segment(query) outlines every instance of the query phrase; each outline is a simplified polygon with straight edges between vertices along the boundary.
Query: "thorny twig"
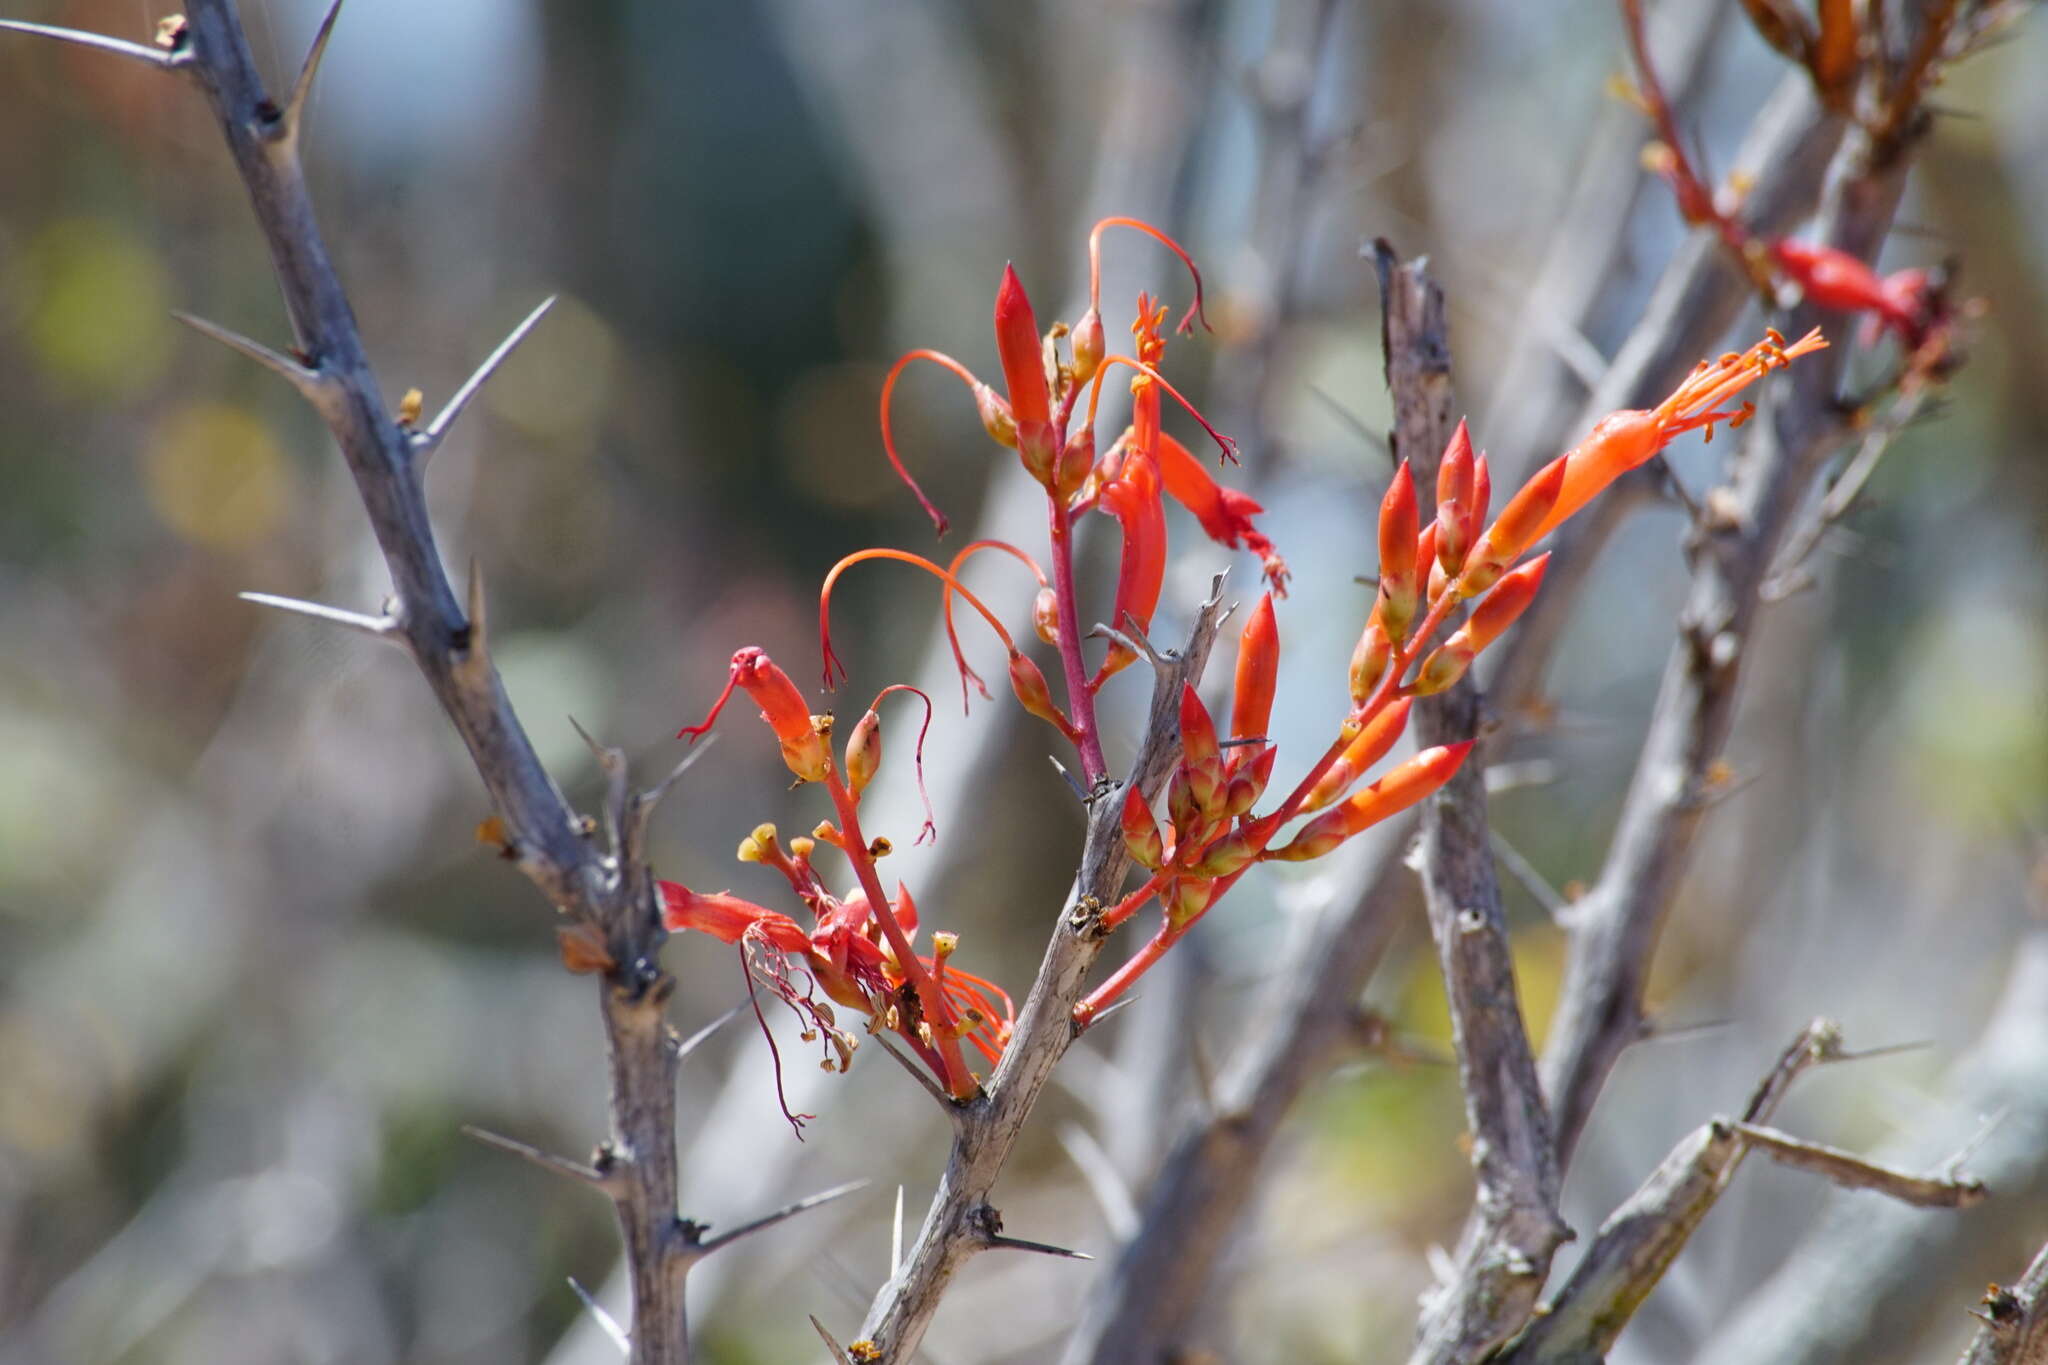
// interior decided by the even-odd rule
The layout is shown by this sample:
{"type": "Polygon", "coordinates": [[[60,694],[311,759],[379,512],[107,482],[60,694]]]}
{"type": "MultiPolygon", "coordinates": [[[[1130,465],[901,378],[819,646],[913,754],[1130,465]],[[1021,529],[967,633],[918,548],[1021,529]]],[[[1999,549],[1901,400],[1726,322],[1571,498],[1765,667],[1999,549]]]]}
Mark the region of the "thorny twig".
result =
{"type": "Polygon", "coordinates": [[[341,4],[331,6],[282,105],[261,78],[232,0],[190,0],[188,14],[156,48],[7,20],[0,27],[116,53],[193,80],[214,111],[272,257],[295,342],[289,357],[199,318],[184,322],[283,376],[324,419],[344,455],[393,581],[392,601],[376,616],[257,593],[250,600],[400,643],[410,653],[468,750],[490,796],[507,856],[547,897],[577,934],[578,965],[597,968],[609,1052],[611,1136],[588,1167],[491,1134],[479,1137],[592,1184],[613,1197],[634,1292],[630,1358],[638,1365],[668,1365],[687,1357],[684,1281],[691,1263],[725,1240],[699,1244],[678,1214],[675,1065],[678,1057],[664,1013],[676,983],[657,963],[664,932],[644,851],[645,825],[660,792],[632,793],[616,750],[599,753],[611,780],[604,811],[610,847],[600,846],[543,767],[492,663],[482,575],[473,565],[467,591],[459,596],[445,572],[427,512],[422,475],[423,462],[475,391],[545,311],[545,303],[496,351],[426,432],[416,432],[387,406],[315,214],[301,159],[309,97],[341,4]]]}
{"type": "MultiPolygon", "coordinates": [[[[916,1241],[903,1267],[878,1294],[855,1346],[872,1351],[872,1361],[906,1362],[915,1350],[954,1272],[974,1254],[990,1246],[991,1189],[1053,1069],[1076,1036],[1072,1010],[1084,994],[1089,971],[1107,939],[1100,931],[1101,906],[1112,902],[1130,864],[1120,825],[1121,802],[1114,791],[1092,804],[1080,868],[1001,1063],[979,1097],[955,1107],[956,1132],[950,1157],[916,1241]]],[[[1199,681],[1225,610],[1220,576],[1198,614],[1186,646],[1178,655],[1161,655],[1145,736],[1128,778],[1151,798],[1156,796],[1179,753],[1178,708],[1182,686],[1199,681]]]]}
{"type": "Polygon", "coordinates": [[[1688,1134],[1640,1187],[1607,1218],[1567,1280],[1496,1359],[1503,1365],[1580,1365],[1602,1359],[1729,1184],[1746,1154],[1752,1150],[1816,1171],[1843,1186],[1878,1190],[1915,1207],[1962,1207],[1983,1197],[1982,1184],[1950,1173],[1935,1177],[1913,1176],[1853,1156],[1803,1142],[1762,1127],[1797,1077],[1815,1064],[1851,1059],[1840,1047],[1839,1031],[1830,1021],[1817,1020],[1793,1040],[1753,1096],[1741,1119],[1714,1119],[1688,1134]]]}

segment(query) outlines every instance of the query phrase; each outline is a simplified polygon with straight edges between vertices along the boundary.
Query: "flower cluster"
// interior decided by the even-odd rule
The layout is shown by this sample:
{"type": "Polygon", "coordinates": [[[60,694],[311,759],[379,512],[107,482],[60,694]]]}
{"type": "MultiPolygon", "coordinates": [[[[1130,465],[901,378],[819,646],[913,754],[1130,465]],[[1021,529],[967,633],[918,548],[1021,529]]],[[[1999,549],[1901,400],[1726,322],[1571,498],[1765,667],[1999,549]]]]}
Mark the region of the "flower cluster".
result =
{"type": "MultiPolygon", "coordinates": [[[[1112,929],[1156,898],[1163,910],[1160,930],[1074,1010],[1082,1026],[1123,993],[1259,862],[1315,859],[1439,789],[1468,757],[1470,742],[1429,748],[1366,780],[1401,738],[1413,699],[1449,689],[1532,602],[1548,559],[1526,551],[1611,483],[1687,431],[1743,422],[1752,409],[1726,406],[1760,376],[1826,344],[1814,333],[1791,345],[1774,332],[1752,348],[1701,364],[1663,404],[1605,417],[1580,445],[1541,468],[1494,512],[1491,469],[1461,423],[1440,462],[1429,521],[1405,460],[1379,507],[1379,591],[1349,666],[1350,703],[1329,745],[1276,804],[1261,812],[1280,755],[1266,734],[1279,674],[1281,640],[1274,599],[1284,594],[1287,566],[1257,525],[1258,503],[1217,483],[1191,452],[1163,429],[1164,398],[1174,399],[1232,461],[1236,450],[1161,374],[1166,310],[1141,294],[1132,331],[1135,355],[1107,354],[1099,303],[1100,243],[1106,228],[1124,226],[1153,237],[1188,265],[1196,291],[1180,330],[1202,317],[1201,278],[1178,243],[1137,220],[1107,219],[1090,235],[1091,304],[1076,324],[1040,331],[1021,281],[1007,267],[996,295],[994,327],[1006,393],[1001,395],[948,355],[914,350],[883,383],[881,422],[885,455],[943,532],[946,521],[900,463],[889,424],[890,396],[905,365],[919,358],[944,366],[968,384],[989,437],[1016,456],[1047,497],[1050,569],[1010,542],[974,541],[945,567],[903,549],[871,548],[841,559],[820,590],[820,644],[827,688],[848,672],[830,637],[831,590],[850,567],[879,560],[907,564],[937,579],[963,691],[982,682],[965,660],[952,616],[956,596],[985,622],[1003,647],[1014,697],[1073,746],[1090,787],[1110,791],[1093,704],[1097,691],[1130,662],[1160,600],[1167,555],[1164,498],[1180,501],[1215,541],[1259,556],[1268,587],[1240,632],[1227,736],[1191,686],[1179,700],[1181,754],[1167,786],[1162,817],[1134,784],[1121,795],[1122,836],[1147,879],[1102,915],[1112,929]],[[1033,574],[1033,633],[1059,656],[1064,701],[993,610],[956,576],[970,558],[990,549],[1013,557],[1033,574]],[[1109,617],[1118,627],[1092,664],[1085,652],[1072,548],[1076,519],[1095,510],[1114,520],[1123,544],[1109,617]],[[1106,376],[1118,366],[1130,372],[1131,416],[1100,454],[1094,431],[1106,376]]],[[[795,1011],[832,1070],[844,1066],[854,1041],[836,1022],[836,1004],[899,1036],[955,1099],[975,1093],[962,1043],[995,1063],[1010,1033],[1011,1002],[999,988],[948,966],[957,938],[935,933],[929,957],[914,950],[919,916],[906,888],[886,896],[875,867],[889,843],[862,835],[858,803],[881,762],[879,702],[905,685],[884,689],[833,755],[833,716],[812,713],[796,685],[757,648],[734,654],[727,689],[691,737],[706,731],[735,687],[755,701],[798,781],[825,786],[837,819],[786,845],[764,824],[741,844],[740,859],[777,870],[810,912],[814,928],[747,901],[665,885],[668,924],[740,945],[748,975],[795,1011]],[[852,864],[857,887],[840,897],[827,892],[812,859],[823,842],[852,864]]]]}
{"type": "MultiPolygon", "coordinates": [[[[1829,311],[1864,314],[1866,343],[1886,331],[1896,336],[1906,355],[1909,376],[1938,371],[1948,362],[1955,318],[1944,272],[1914,267],[1882,277],[1860,258],[1832,246],[1758,234],[1741,220],[1727,196],[1714,193],[1680,138],[1674,114],[1649,59],[1640,0],[1622,0],[1622,11],[1640,81],[1631,94],[1653,124],[1659,138],[1644,149],[1644,164],[1670,185],[1682,218],[1689,224],[1711,228],[1766,292],[1781,283],[1795,287],[1806,301],[1829,311]]],[[[1794,43],[1790,32],[1777,30],[1752,8],[1766,39],[1808,66],[1822,95],[1841,88],[1859,43],[1846,6],[1840,6],[1836,24],[1823,23],[1821,32],[1794,43]]]]}

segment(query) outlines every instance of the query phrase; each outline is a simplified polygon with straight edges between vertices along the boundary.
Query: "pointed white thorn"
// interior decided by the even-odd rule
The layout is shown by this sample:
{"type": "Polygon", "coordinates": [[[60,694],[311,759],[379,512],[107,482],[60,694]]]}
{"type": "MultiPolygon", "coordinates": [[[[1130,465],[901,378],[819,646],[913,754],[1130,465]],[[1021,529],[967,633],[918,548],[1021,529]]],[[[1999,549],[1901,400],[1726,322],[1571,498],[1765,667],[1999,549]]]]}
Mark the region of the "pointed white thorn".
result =
{"type": "Polygon", "coordinates": [[[809,1315],[809,1320],[815,1331],[830,1350],[836,1365],[853,1365],[845,1350],[823,1325],[815,1315],[809,1315]]]}
{"type": "Polygon", "coordinates": [[[328,383],[319,372],[262,344],[195,315],[173,310],[172,316],[186,326],[255,361],[285,379],[307,400],[318,405],[325,395],[328,383]]]}
{"type": "Polygon", "coordinates": [[[599,1304],[591,1293],[573,1277],[568,1277],[567,1282],[585,1307],[591,1314],[605,1335],[624,1357],[630,1358],[632,1353],[628,1335],[613,1316],[599,1304]]]}
{"type": "Polygon", "coordinates": [[[454,394],[440,412],[425,429],[414,436],[413,442],[416,458],[422,466],[442,441],[447,431],[484,384],[554,305],[559,296],[551,295],[540,303],[500,344],[454,394]]]}
{"type": "Polygon", "coordinates": [[[899,1184],[896,1191],[892,1227],[891,1252],[890,1264],[891,1268],[890,1277],[893,1282],[900,1272],[902,1261],[905,1206],[905,1193],[904,1186],[899,1184]]]}
{"type": "Polygon", "coordinates": [[[605,1174],[594,1167],[562,1157],[513,1138],[471,1125],[464,1125],[460,1132],[472,1139],[520,1157],[547,1171],[602,1189],[608,1185],[605,1174]]]}
{"type": "Polygon", "coordinates": [[[701,1045],[742,1012],[748,1005],[743,1001],[705,1025],[676,1046],[676,1059],[679,1063],[688,1057],[701,1045]]]}
{"type": "Polygon", "coordinates": [[[251,603],[342,626],[381,640],[403,643],[398,632],[398,623],[389,616],[372,616],[322,604],[258,592],[242,592],[237,596],[251,603]]]}
{"type": "Polygon", "coordinates": [[[304,60],[295,82],[281,122],[286,137],[296,139],[301,132],[304,112],[320,65],[342,7],[343,0],[334,0],[317,32],[304,60]]]}
{"type": "Polygon", "coordinates": [[[171,70],[190,65],[190,54],[182,50],[173,51],[83,31],[16,20],[0,20],[0,30],[10,30],[34,36],[44,37],[129,58],[159,69],[171,70]]]}
{"type": "Polygon", "coordinates": [[[707,1254],[744,1237],[773,1226],[787,1219],[865,1188],[871,1183],[865,1179],[858,1179],[811,1195],[714,1237],[704,1239],[697,1245],[701,1254],[707,1254]]]}

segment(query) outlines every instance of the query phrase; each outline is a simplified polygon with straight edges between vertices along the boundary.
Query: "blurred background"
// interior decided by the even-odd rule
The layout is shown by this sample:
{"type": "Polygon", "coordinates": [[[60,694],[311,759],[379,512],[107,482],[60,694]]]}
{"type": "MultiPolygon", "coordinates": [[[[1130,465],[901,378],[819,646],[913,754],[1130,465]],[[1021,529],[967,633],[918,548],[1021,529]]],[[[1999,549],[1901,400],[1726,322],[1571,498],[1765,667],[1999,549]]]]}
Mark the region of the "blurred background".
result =
{"type": "MultiPolygon", "coordinates": [[[[390,399],[417,384],[431,411],[540,297],[562,300],[460,425],[429,476],[444,553],[488,567],[506,682],[552,771],[587,803],[595,773],[567,718],[663,771],[742,644],[761,644],[810,686],[816,584],[839,555],[874,543],[932,550],[931,528],[882,460],[874,401],[894,355],[927,344],[993,374],[989,302],[1005,259],[1015,260],[1045,319],[1079,314],[1089,222],[1134,213],[1177,233],[1206,267],[1215,333],[1171,345],[1166,368],[1233,435],[1298,586],[1283,608],[1282,773],[1335,725],[1373,563],[1368,514],[1388,475],[1371,236],[1431,257],[1452,301],[1460,403],[1502,466],[1521,471],[1575,438],[1570,415],[1682,237],[1668,195],[1637,173],[1640,122],[1607,88],[1624,63],[1611,3],[1259,0],[665,4],[644,0],[351,0],[317,88],[308,159],[326,230],[390,399]],[[1580,250],[1601,253],[1568,309],[1544,294],[1580,250]]],[[[544,903],[471,835],[487,809],[475,774],[403,655],[237,601],[257,589],[372,609],[389,587],[325,429],[273,376],[176,326],[176,307],[282,346],[288,336],[262,244],[201,100],[127,62],[0,36],[0,1360],[19,1363],[615,1360],[566,1279],[625,1311],[604,1201],[460,1135],[472,1123],[576,1154],[604,1133],[601,1041],[590,982],[561,971],[544,903]]],[[[1737,1106],[1780,1045],[1815,1013],[1841,1019],[1853,1046],[1924,1045],[1805,1082],[1783,1126],[1929,1165],[2005,1107],[1974,1161],[2001,1197],[1969,1214],[1902,1214],[1879,1239],[1907,1256],[1857,1360],[1945,1359],[1986,1279],[2014,1277],[2048,1229],[2048,985],[2008,976],[2038,955],[2048,795],[2048,82],[2048,29],[2036,22],[1950,79],[1886,263],[1963,259],[1963,290],[1993,305],[1949,403],[1898,442],[1862,510],[1822,548],[1815,587],[1771,609],[1730,758],[1739,793],[1714,812],[1660,953],[1651,1002],[1675,1031],[1623,1060],[1571,1175],[1567,1216],[1586,1231],[1696,1122],[1737,1106]]],[[[1343,1064],[1303,1104],[1200,1328],[1220,1360],[1398,1359],[1436,1246],[1453,1237],[1471,1194],[1433,958],[1417,914],[1369,990],[1419,1060],[1343,1064]]],[[[747,1018],[706,1042],[684,1069],[686,1213],[725,1226],[847,1178],[872,1187],[725,1252],[691,1277],[702,1358],[725,1365],[818,1357],[806,1313],[849,1335],[888,1267],[897,1185],[914,1230],[945,1151],[943,1118],[872,1048],[839,1078],[784,1045],[793,1104],[820,1115],[800,1144],[776,1112],[766,1044],[747,1018]]],[[[910,677],[940,702],[928,757],[941,838],[921,849],[903,739],[873,799],[926,920],[962,932],[962,963],[1022,995],[1079,848],[1079,808],[1006,703],[958,710],[927,580],[884,564],[849,577],[837,613],[855,696],[910,677]]],[[[1203,1076],[1228,1058],[1302,919],[1350,892],[1343,871],[1251,878],[1120,1016],[1074,1050],[999,1192],[1009,1232],[1104,1254],[1203,1076]]],[[[1682,600],[1679,511],[1635,516],[1593,574],[1495,817],[1503,837],[1564,894],[1596,874],[1682,600]]],[[[1617,1361],[1686,1362],[1763,1294],[1807,1231],[1849,1214],[1812,1180],[1751,1166],[1622,1342],[1617,1361]]],[[[660,818],[662,872],[780,905],[773,882],[730,852],[757,820],[804,830],[826,814],[739,711],[660,818]]],[[[1043,543],[1036,496],[950,378],[912,369],[895,406],[904,457],[960,530],[1043,543]]],[[[986,1256],[965,1271],[926,1344],[937,1363],[1046,1360],[1102,1264],[986,1256]]],[[[1724,4],[1652,7],[1685,120],[1720,170],[1783,67],[1724,4]]],[[[669,945],[686,1033],[744,999],[733,952],[701,939],[669,945]]],[[[1175,639],[1218,568],[1246,595],[1257,573],[1182,522],[1158,634],[1175,639]]],[[[1564,940],[1536,896],[1510,884],[1530,1026],[1541,1035],[1564,940]]],[[[5,15],[146,39],[166,10],[154,0],[0,0],[5,15]]],[[[1150,244],[1111,235],[1103,303],[1115,341],[1139,287],[1185,300],[1185,278],[1150,244]]],[[[245,0],[257,55],[287,79],[319,18],[313,0],[245,0]]],[[[1031,596],[1015,564],[989,561],[972,576],[1022,626],[1031,596]]],[[[1700,488],[1727,447],[1685,443],[1674,462],[1700,488]]],[[[1115,546],[1097,534],[1086,579],[1106,604],[1115,546]]],[[[1110,689],[1112,714],[1134,715],[1148,685],[1138,669],[1110,689]]],[[[1806,1359],[1783,1339],[1732,1359],[1806,1359]]]]}

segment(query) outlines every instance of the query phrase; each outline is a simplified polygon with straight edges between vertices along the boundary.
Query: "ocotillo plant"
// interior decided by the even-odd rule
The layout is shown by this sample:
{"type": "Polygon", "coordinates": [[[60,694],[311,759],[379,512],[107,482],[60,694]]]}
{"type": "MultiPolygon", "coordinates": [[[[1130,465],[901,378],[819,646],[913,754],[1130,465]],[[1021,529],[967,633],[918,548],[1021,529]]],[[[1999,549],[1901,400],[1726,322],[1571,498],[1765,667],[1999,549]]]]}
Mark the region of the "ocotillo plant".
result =
{"type": "MultiPolygon", "coordinates": [[[[730,949],[738,960],[792,1130],[808,1123],[780,1087],[791,1032],[832,1073],[846,1073],[866,1038],[897,1057],[955,1127],[954,1151],[921,1233],[846,1346],[818,1328],[839,1361],[910,1360],[954,1272],[976,1250],[1061,1250],[1005,1236],[989,1192],[1059,1058],[1265,862],[1311,862],[1417,805],[1429,810],[1424,843],[1439,843],[1452,794],[1477,785],[1476,732],[1441,736],[1437,706],[1471,691],[1486,654],[1539,602],[1552,558],[1540,545],[1683,435],[1746,428],[1765,377],[1815,355],[1856,335],[1901,349],[1900,394],[1938,383],[1959,361],[1960,309],[1934,272],[1877,273],[1869,262],[1897,199],[1896,164],[1934,74],[1992,30],[2005,5],[1934,5],[1903,53],[1865,8],[1822,2],[1813,20],[1778,0],[1746,6],[1773,45],[1806,69],[1831,116],[1856,121],[1859,152],[1842,177],[1864,197],[1805,237],[1758,228],[1704,178],[1651,66],[1637,0],[1621,5],[1657,141],[1645,159],[1670,184],[1685,222],[1716,238],[1770,302],[1800,305],[1800,325],[1710,359],[1589,423],[1580,442],[1503,486],[1464,421],[1403,448],[1376,515],[1353,527],[1360,568],[1374,561],[1374,601],[1342,629],[1358,639],[1320,751],[1284,754],[1271,735],[1292,576],[1261,504],[1209,470],[1238,463],[1240,448],[1167,378],[1167,306],[1137,294],[1128,353],[1110,350],[1101,281],[1107,234],[1132,232],[1172,254],[1193,281],[1180,333],[1206,322],[1203,279],[1189,250],[1136,216],[1102,218],[1086,236],[1087,301],[1077,317],[1044,327],[1016,270],[1003,268],[993,297],[996,385],[941,351],[912,350],[881,380],[875,446],[944,536],[948,520],[909,471],[891,419],[893,395],[912,361],[940,366],[965,384],[998,459],[1010,451],[1044,499],[1045,544],[974,538],[945,561],[904,548],[861,548],[838,559],[819,588],[818,657],[786,669],[753,644],[683,680],[679,708],[709,707],[676,738],[699,740],[739,691],[771,730],[785,774],[822,801],[815,826],[792,837],[746,814],[726,834],[764,889],[702,890],[656,876],[645,847],[658,789],[634,793],[619,753],[593,744],[609,783],[600,820],[577,815],[542,768],[496,675],[481,573],[458,595],[441,567],[422,487],[425,462],[538,310],[426,424],[417,392],[387,404],[318,230],[298,153],[309,93],[339,9],[330,12],[287,98],[269,97],[229,0],[199,0],[147,45],[7,22],[197,81],[223,127],[283,283],[294,343],[279,351],[194,319],[193,325],[287,379],[328,422],[356,479],[395,586],[375,615],[257,595],[255,599],[405,647],[472,753],[495,809],[484,830],[556,907],[562,964],[599,980],[611,1059],[611,1135],[590,1161],[573,1161],[493,1138],[614,1201],[634,1298],[622,1344],[636,1362],[686,1359],[684,1284],[692,1265],[735,1238],[831,1196],[802,1201],[714,1238],[680,1211],[671,977],[658,953],[730,949]],[[1060,748],[1089,817],[1072,894],[1055,919],[1043,970],[1016,992],[967,971],[952,909],[883,876],[896,832],[864,824],[863,800],[883,781],[922,780],[933,699],[832,623],[832,594],[847,572],[884,569],[930,579],[965,700],[990,689],[968,659],[982,623],[996,639],[1011,696],[1060,748]],[[1211,711],[1197,687],[1225,607],[1201,603],[1185,649],[1155,644],[1170,558],[1168,502],[1180,505],[1216,546],[1255,557],[1264,590],[1244,591],[1226,714],[1211,711]],[[1153,708],[1127,773],[1111,770],[1099,699],[1142,660],[1152,667],[1153,708]],[[1030,574],[1027,637],[959,575],[982,552],[1004,554],[1030,574]],[[1119,540],[1113,578],[1091,581],[1076,547],[1090,514],[1119,540]],[[1119,964],[1096,971],[1110,934],[1158,903],[1159,927],[1119,964]],[[816,669],[827,691],[872,672],[872,699],[840,715],[795,680],[816,669]],[[884,741],[884,712],[920,703],[916,741],[884,741]],[[1129,419],[1103,428],[1112,371],[1128,383],[1129,419]],[[1426,743],[1395,759],[1413,718],[1426,743]]],[[[1499,1214],[1485,1163],[1524,1160],[1539,1173],[1540,1258],[1501,1255],[1484,1234],[1470,1236],[1426,1319],[1419,1360],[1597,1359],[1748,1151],[1920,1204],[1962,1206],[1984,1192],[1957,1172],[1913,1177],[1764,1127],[1795,1074],[1844,1054],[1835,1030],[1817,1023],[1790,1046],[1737,1119],[1710,1122],[1606,1227],[1549,1304],[1534,1302],[1562,1227],[1554,1190],[1591,1095],[1640,1006],[1640,960],[1570,978],[1592,1039],[1538,1085],[1519,1017],[1505,1019],[1533,1151],[1504,1153],[1474,1124],[1482,1188],[1474,1228],[1499,1214]]],[[[1448,895],[1425,848],[1424,869],[1468,1093],[1487,1086],[1466,1028],[1476,1007],[1445,925],[1480,942],[1499,927],[1448,895]]],[[[1781,521],[1700,575],[1749,610],[1773,553],[1798,544],[1781,521]]],[[[925,802],[917,841],[952,837],[976,812],[925,802]]],[[[1850,427],[1827,394],[1800,463],[1850,427]]],[[[1704,510],[1696,533],[1750,528],[1742,507],[1704,510]]],[[[2040,1275],[1993,1322],[2035,1311],[2040,1275]]],[[[1734,670],[1703,646],[1725,707],[1734,670]]],[[[786,779],[760,751],[760,798],[786,779]]]]}

